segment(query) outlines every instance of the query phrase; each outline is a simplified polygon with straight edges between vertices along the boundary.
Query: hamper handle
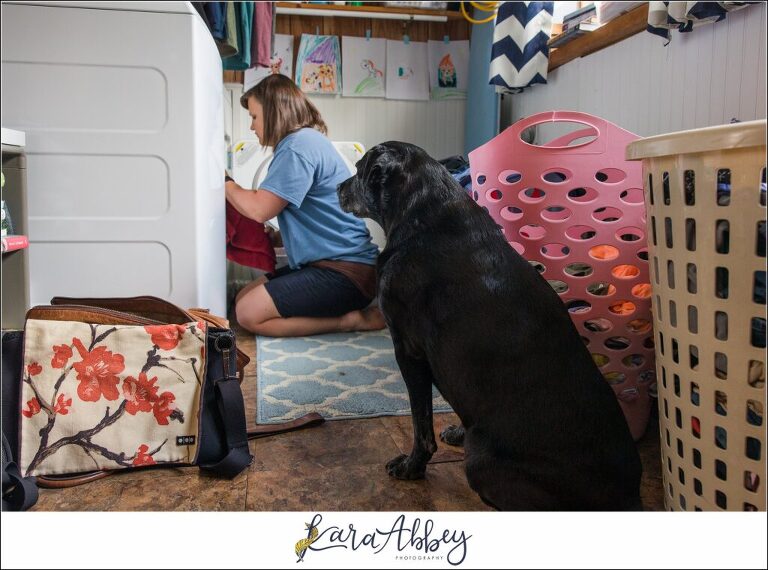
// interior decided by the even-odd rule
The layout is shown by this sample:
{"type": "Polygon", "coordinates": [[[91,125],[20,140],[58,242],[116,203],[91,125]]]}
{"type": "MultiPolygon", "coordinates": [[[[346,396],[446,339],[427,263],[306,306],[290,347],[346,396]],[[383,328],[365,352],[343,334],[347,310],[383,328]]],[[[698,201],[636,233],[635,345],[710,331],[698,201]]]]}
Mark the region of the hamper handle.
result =
{"type": "Polygon", "coordinates": [[[505,131],[510,133],[517,140],[529,146],[542,149],[583,148],[595,144],[607,131],[608,123],[604,120],[589,114],[575,111],[549,111],[536,114],[516,122],[505,131]],[[536,125],[557,122],[573,122],[585,124],[591,129],[583,129],[560,137],[544,145],[539,146],[526,143],[520,137],[521,133],[526,129],[536,125]],[[595,134],[595,139],[573,147],[568,147],[567,142],[583,136],[595,134]],[[563,143],[567,144],[556,146],[552,143],[563,143]],[[592,129],[596,130],[594,134],[592,129]]]}

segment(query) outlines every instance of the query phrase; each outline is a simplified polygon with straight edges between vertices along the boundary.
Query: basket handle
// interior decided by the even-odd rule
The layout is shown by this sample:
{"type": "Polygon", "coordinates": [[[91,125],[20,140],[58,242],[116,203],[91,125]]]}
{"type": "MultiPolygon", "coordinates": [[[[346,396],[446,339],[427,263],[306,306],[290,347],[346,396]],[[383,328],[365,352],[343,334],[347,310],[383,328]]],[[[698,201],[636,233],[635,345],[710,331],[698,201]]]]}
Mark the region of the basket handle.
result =
{"type": "Polygon", "coordinates": [[[553,143],[566,143],[561,146],[567,146],[567,142],[581,137],[594,134],[592,128],[596,131],[596,138],[586,143],[567,148],[585,148],[595,144],[608,130],[608,125],[607,121],[586,113],[571,111],[549,111],[536,114],[521,120],[509,127],[505,132],[509,132],[515,139],[529,146],[535,146],[524,142],[520,137],[521,133],[527,128],[541,124],[559,122],[573,122],[585,124],[591,129],[583,129],[563,136],[537,148],[554,149],[562,147],[554,146],[553,143]]]}

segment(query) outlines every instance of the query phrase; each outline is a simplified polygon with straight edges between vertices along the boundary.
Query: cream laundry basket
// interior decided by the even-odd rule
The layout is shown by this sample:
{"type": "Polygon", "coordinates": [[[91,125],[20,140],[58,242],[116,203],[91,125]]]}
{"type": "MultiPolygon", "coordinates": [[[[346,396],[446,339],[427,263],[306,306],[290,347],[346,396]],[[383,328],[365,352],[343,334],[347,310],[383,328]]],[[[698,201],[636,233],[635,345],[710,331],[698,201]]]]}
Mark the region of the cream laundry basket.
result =
{"type": "Polygon", "coordinates": [[[762,120],[674,133],[648,138],[627,145],[627,160],[642,159],[651,264],[660,421],[661,442],[666,507],[671,510],[766,510],[765,348],[766,344],[766,173],[766,120],[762,120]]]}

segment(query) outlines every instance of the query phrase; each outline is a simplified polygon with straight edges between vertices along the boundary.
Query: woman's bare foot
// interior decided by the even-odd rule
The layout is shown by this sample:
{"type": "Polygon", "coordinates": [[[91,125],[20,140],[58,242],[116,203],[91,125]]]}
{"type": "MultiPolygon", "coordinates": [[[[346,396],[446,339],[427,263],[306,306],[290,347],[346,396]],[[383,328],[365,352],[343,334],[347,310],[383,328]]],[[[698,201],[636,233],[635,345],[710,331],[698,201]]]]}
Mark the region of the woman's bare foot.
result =
{"type": "Polygon", "coordinates": [[[353,311],[346,314],[341,317],[341,325],[342,331],[372,331],[384,329],[387,326],[383,315],[378,307],[374,306],[361,310],[353,311]]]}

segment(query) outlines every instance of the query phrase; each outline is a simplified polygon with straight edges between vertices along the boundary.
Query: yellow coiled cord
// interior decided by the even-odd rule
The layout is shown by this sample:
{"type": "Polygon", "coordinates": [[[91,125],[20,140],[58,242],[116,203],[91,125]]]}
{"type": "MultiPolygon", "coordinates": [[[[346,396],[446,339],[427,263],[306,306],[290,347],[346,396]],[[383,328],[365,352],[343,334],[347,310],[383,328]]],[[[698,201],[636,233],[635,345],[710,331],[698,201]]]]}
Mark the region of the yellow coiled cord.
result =
{"type": "Polygon", "coordinates": [[[496,16],[496,11],[501,2],[476,2],[472,1],[468,4],[481,11],[488,12],[493,12],[490,16],[481,20],[477,20],[470,16],[465,7],[466,2],[461,2],[460,5],[461,11],[465,19],[474,24],[483,24],[494,20],[496,16]]]}

